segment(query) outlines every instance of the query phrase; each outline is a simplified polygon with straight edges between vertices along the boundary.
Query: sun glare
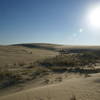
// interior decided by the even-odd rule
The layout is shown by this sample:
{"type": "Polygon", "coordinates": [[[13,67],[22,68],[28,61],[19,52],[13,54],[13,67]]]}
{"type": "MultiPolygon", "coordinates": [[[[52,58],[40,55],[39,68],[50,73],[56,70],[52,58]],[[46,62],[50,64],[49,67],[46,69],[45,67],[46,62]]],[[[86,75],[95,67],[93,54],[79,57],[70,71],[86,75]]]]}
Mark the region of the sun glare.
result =
{"type": "Polygon", "coordinates": [[[89,22],[92,26],[96,28],[100,28],[100,6],[99,6],[95,8],[90,11],[88,18],[89,18],[89,22]]]}

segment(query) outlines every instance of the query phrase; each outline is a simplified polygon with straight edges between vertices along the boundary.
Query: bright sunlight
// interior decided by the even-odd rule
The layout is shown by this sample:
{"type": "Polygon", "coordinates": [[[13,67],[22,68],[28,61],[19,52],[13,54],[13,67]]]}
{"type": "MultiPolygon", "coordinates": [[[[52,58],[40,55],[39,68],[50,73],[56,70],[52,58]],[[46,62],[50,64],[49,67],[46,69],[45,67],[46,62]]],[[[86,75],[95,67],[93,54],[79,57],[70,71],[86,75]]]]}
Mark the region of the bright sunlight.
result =
{"type": "Polygon", "coordinates": [[[100,6],[97,7],[91,10],[88,16],[89,22],[94,28],[100,28],[100,6]]]}

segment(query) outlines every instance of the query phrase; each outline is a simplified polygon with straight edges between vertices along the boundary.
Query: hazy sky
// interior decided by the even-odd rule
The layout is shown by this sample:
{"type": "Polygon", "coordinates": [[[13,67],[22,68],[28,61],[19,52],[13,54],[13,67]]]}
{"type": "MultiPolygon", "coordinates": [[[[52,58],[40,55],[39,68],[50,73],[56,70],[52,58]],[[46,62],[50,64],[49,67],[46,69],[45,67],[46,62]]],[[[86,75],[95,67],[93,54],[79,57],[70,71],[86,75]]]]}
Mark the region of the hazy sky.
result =
{"type": "Polygon", "coordinates": [[[80,44],[89,45],[99,45],[100,43],[100,30],[91,28],[91,25],[88,25],[87,17],[88,11],[93,7],[91,6],[96,5],[100,3],[100,0],[0,0],[0,44],[5,44],[24,43],[31,43],[35,42],[50,43],[70,44],[76,45],[77,44],[82,45],[80,44]]]}

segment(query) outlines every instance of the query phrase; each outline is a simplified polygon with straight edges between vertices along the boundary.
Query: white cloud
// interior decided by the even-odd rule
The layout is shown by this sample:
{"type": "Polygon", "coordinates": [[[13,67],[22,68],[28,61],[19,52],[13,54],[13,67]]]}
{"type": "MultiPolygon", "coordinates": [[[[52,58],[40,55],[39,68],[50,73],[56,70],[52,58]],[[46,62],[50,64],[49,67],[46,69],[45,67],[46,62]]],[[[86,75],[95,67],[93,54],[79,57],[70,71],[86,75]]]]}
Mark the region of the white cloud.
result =
{"type": "Polygon", "coordinates": [[[75,33],[74,32],[73,37],[77,37],[77,34],[75,33]]]}
{"type": "Polygon", "coordinates": [[[80,33],[84,31],[83,30],[81,27],[79,30],[80,33]]]}

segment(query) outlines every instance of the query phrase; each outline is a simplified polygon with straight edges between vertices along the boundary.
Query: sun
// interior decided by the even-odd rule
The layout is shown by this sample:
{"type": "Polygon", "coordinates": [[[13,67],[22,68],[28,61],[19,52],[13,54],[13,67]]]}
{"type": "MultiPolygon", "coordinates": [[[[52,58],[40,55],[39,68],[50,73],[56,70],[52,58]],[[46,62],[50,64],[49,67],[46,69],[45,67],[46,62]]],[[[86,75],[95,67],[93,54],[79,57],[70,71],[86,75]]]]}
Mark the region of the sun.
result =
{"type": "Polygon", "coordinates": [[[100,6],[93,8],[90,12],[88,16],[89,22],[92,26],[96,28],[100,28],[100,6]]]}

